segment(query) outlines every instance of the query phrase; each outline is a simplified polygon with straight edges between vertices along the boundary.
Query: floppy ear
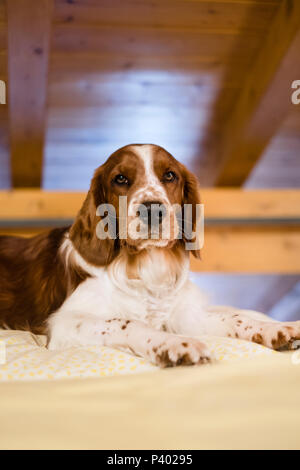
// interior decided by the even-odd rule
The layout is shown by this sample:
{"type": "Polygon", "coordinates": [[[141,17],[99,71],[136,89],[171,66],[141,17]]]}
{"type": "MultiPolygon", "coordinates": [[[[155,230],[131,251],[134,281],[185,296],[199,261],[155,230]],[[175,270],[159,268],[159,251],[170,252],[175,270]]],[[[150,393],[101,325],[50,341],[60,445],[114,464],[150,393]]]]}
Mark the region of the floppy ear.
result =
{"type": "MultiPolygon", "coordinates": [[[[188,216],[191,230],[194,232],[196,231],[196,210],[197,204],[201,203],[200,199],[199,186],[197,179],[193,174],[184,167],[183,168],[184,185],[183,190],[183,204],[187,204],[191,206],[191,211],[188,216]]],[[[195,258],[201,259],[200,249],[192,250],[191,251],[195,258]]],[[[189,240],[185,238],[183,232],[183,240],[186,242],[192,242],[195,240],[189,240]]],[[[184,219],[187,215],[185,209],[184,211],[184,219]]]]}
{"type": "Polygon", "coordinates": [[[78,252],[85,260],[93,265],[100,266],[104,266],[110,264],[112,260],[116,257],[119,251],[119,240],[110,238],[100,239],[97,235],[97,226],[101,219],[96,213],[99,205],[109,203],[106,199],[104,178],[103,177],[104,169],[102,165],[95,173],[91,183],[90,189],[82,207],[75,220],[70,230],[70,238],[78,252]]]}

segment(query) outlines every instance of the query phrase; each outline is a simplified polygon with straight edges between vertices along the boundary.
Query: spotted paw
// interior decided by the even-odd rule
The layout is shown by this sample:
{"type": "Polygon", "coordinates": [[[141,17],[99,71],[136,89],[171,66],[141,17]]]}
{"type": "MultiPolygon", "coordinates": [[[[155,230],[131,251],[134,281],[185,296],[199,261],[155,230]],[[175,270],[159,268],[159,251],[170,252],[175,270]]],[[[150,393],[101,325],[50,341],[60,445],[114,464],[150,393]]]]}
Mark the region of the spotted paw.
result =
{"type": "Polygon", "coordinates": [[[295,322],[285,323],[267,323],[264,327],[260,328],[258,332],[253,335],[252,340],[257,343],[264,345],[275,350],[286,350],[297,349],[300,345],[300,321],[295,322]]]}
{"type": "Polygon", "coordinates": [[[163,368],[184,365],[189,365],[206,364],[211,362],[211,355],[206,345],[198,340],[193,338],[189,338],[176,336],[171,336],[152,349],[152,357],[151,359],[153,363],[163,368]]]}

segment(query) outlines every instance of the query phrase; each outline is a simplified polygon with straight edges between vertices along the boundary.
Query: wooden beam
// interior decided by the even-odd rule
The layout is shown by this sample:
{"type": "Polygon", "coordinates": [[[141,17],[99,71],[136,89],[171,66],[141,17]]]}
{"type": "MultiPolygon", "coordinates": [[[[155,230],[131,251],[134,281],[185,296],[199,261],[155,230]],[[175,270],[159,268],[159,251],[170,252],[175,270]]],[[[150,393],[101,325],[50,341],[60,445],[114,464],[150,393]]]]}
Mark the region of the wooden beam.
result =
{"type": "Polygon", "coordinates": [[[210,159],[214,158],[214,169],[207,184],[214,183],[220,186],[240,186],[246,179],[271,139],[276,133],[288,112],[294,107],[291,101],[292,90],[291,85],[294,80],[300,76],[300,63],[299,59],[300,43],[300,2],[296,0],[283,0],[280,6],[266,38],[255,61],[241,86],[241,91],[233,104],[233,110],[226,120],[221,136],[217,139],[210,159]]]}
{"type": "Polygon", "coordinates": [[[228,218],[283,218],[299,218],[300,212],[300,190],[250,190],[214,188],[212,189],[204,189],[200,191],[201,200],[205,207],[205,213],[206,217],[217,218],[217,217],[228,218]]]}
{"type": "Polygon", "coordinates": [[[136,2],[135,0],[100,0],[78,0],[74,1],[66,0],[56,0],[54,23],[68,23],[96,25],[101,24],[119,26],[124,26],[126,22],[132,26],[155,27],[171,28],[200,29],[216,29],[245,31],[263,31],[266,25],[276,10],[277,5],[273,2],[265,2],[261,0],[254,2],[235,2],[233,6],[231,1],[202,1],[184,1],[155,0],[151,2],[147,1],[136,2]],[[255,17],[256,21],[252,21],[248,16],[251,11],[251,18],[255,17]]]}
{"type": "Polygon", "coordinates": [[[41,183],[45,127],[47,86],[50,40],[50,32],[52,13],[52,0],[8,0],[7,5],[8,39],[8,69],[9,91],[9,118],[12,184],[15,187],[39,187],[41,183]]]}
{"type": "Polygon", "coordinates": [[[300,227],[233,227],[232,226],[215,228],[211,227],[206,228],[205,235],[204,246],[202,252],[202,260],[197,260],[191,256],[191,270],[197,272],[221,272],[263,274],[300,274],[300,227]]]}
{"type": "MultiPolygon", "coordinates": [[[[195,271],[220,272],[236,272],[269,274],[273,273],[284,274],[300,274],[300,190],[253,191],[213,189],[201,191],[206,218],[204,247],[202,251],[202,261],[198,261],[192,258],[191,270],[195,271]],[[270,225],[265,223],[269,221],[274,223],[270,225]]],[[[72,221],[79,209],[85,197],[85,193],[44,192],[37,190],[17,190],[13,191],[0,192],[0,233],[18,234],[30,236],[44,229],[56,225],[66,225],[72,221]]]]}
{"type": "MultiPolygon", "coordinates": [[[[256,190],[222,189],[201,189],[201,199],[205,208],[205,217],[213,219],[248,219],[300,219],[300,190],[256,190]]],[[[43,191],[36,189],[19,190],[10,191],[0,191],[0,220],[20,220],[61,218],[63,219],[74,218],[83,203],[86,193],[80,192],[65,192],[43,191]]]]}
{"type": "MultiPolygon", "coordinates": [[[[191,271],[198,272],[235,273],[262,274],[300,275],[300,227],[288,227],[264,228],[250,227],[244,228],[227,226],[229,227],[210,227],[205,230],[205,237],[204,246],[202,252],[202,260],[197,260],[191,256],[191,271]]],[[[19,227],[11,228],[0,228],[0,235],[33,236],[48,228],[42,225],[42,227],[24,228],[19,227]]],[[[69,225],[65,222],[64,226],[69,225]]]]}

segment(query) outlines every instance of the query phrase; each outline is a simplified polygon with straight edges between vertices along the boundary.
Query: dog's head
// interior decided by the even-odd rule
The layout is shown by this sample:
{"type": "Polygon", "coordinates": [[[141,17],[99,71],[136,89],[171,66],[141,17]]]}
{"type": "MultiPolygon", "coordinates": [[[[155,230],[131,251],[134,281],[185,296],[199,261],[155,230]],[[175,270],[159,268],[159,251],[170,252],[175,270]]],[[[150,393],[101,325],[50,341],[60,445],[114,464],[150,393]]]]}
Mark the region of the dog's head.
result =
{"type": "MultiPolygon", "coordinates": [[[[181,243],[185,239],[183,219],[187,217],[184,212],[184,205],[189,205],[191,222],[190,227],[195,229],[196,205],[200,203],[197,179],[188,170],[163,148],[156,145],[144,145],[136,144],[126,146],[113,153],[103,165],[97,169],[92,180],[90,190],[84,204],[71,229],[70,237],[74,244],[89,262],[98,265],[108,265],[123,247],[133,254],[154,246],[165,248],[171,248],[177,243],[181,243]]],[[[195,249],[192,253],[199,258],[199,250],[195,249]]]]}

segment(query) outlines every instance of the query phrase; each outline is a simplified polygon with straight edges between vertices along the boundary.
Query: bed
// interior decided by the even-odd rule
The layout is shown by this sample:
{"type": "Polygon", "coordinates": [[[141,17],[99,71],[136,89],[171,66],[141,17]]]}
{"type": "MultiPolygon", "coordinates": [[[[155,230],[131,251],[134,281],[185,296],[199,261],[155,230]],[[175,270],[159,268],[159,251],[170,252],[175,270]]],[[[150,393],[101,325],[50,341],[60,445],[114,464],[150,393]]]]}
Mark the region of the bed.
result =
{"type": "Polygon", "coordinates": [[[214,352],[216,360],[215,365],[160,370],[138,358],[107,348],[74,348],[58,352],[48,351],[45,347],[45,338],[25,332],[0,330],[0,359],[3,363],[0,367],[1,394],[0,407],[0,448],[5,449],[212,449],[238,449],[269,448],[300,449],[300,408],[299,401],[300,379],[300,353],[278,353],[254,344],[231,339],[205,338],[214,352]]]}

